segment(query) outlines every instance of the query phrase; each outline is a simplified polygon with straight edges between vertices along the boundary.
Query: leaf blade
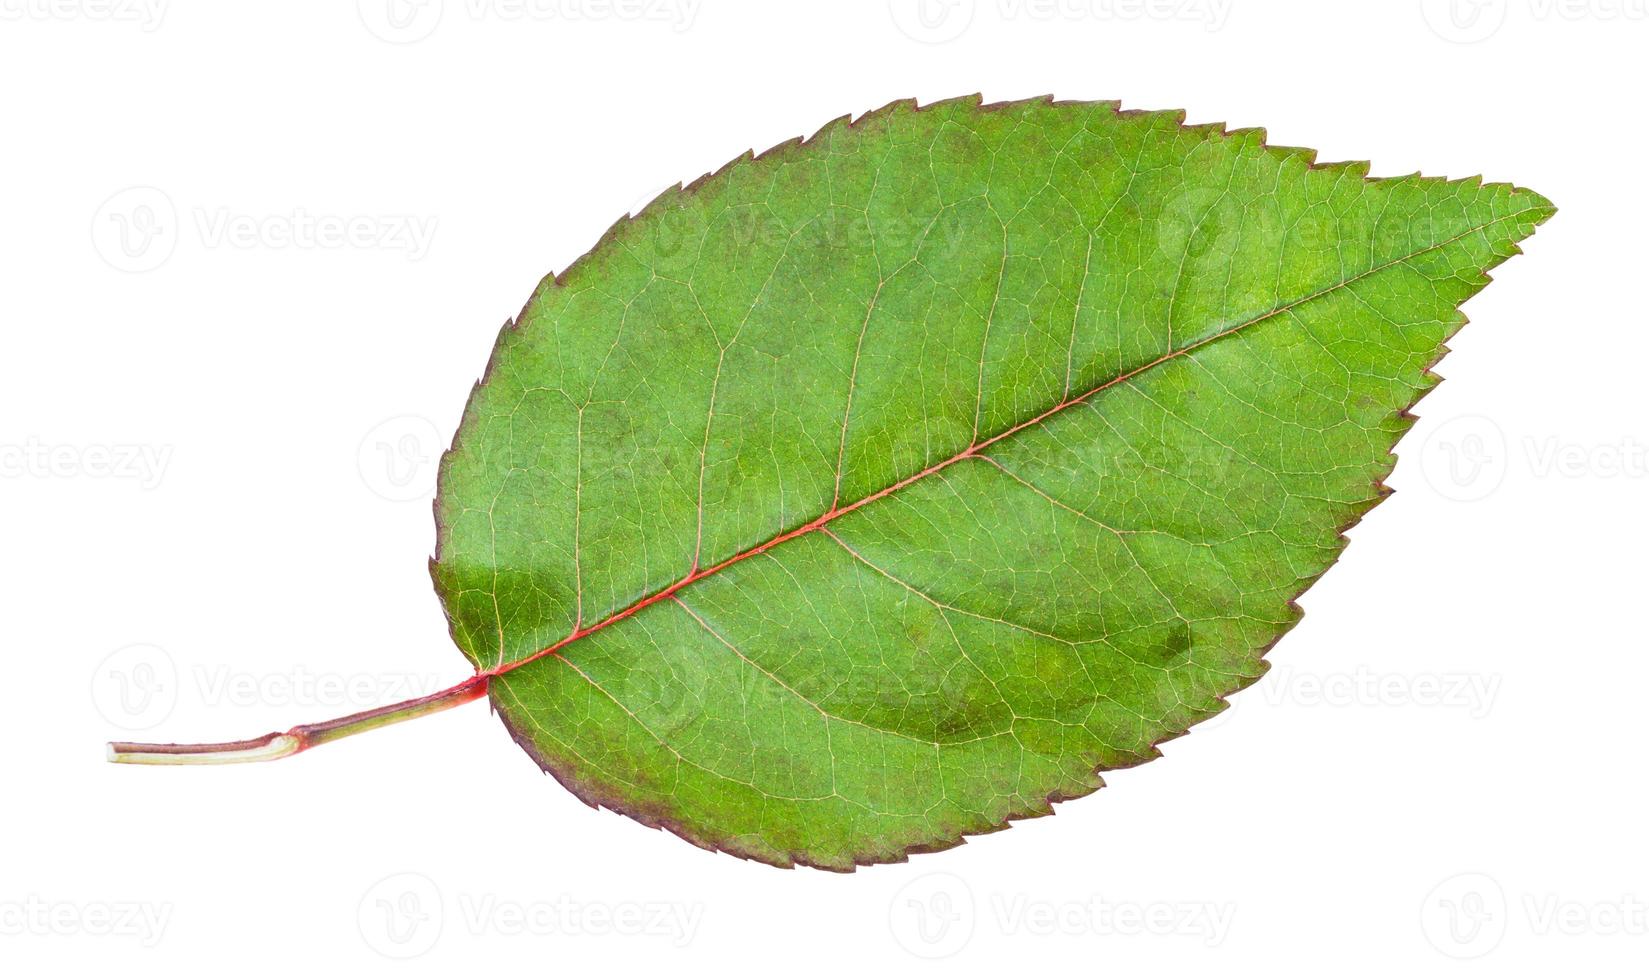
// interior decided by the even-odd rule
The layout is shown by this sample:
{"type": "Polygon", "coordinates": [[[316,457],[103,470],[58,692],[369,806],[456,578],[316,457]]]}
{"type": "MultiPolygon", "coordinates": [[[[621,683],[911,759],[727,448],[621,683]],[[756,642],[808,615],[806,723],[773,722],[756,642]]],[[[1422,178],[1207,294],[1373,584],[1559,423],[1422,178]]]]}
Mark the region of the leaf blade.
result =
{"type": "Polygon", "coordinates": [[[544,285],[504,336],[443,468],[436,580],[460,646],[493,679],[494,703],[518,743],[575,793],[702,844],[767,861],[844,869],[945,845],[1098,788],[1096,769],[1139,763],[1263,671],[1262,653],[1299,617],[1292,599],[1339,555],[1342,531],[1378,499],[1390,452],[1466,299],[1552,208],[1537,195],[1497,185],[1419,180],[1366,181],[1361,165],[1311,166],[1308,153],[1264,147],[1260,134],[1181,127],[1179,115],[1118,113],[1114,106],[1022,103],[990,109],[962,101],[915,109],[899,105],[759,158],[746,157],[618,227],[563,279],[544,285]]]}

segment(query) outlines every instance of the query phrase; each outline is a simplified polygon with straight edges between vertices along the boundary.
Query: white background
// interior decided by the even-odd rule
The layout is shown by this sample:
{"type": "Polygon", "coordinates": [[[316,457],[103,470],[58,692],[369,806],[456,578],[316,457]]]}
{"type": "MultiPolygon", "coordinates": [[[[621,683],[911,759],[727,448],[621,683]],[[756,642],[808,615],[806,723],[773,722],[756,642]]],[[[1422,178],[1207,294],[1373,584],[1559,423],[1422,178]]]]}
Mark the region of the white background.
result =
{"type": "Polygon", "coordinates": [[[1643,637],[1646,461],[1642,115],[1649,22],[1642,0],[1312,3],[947,0],[815,4],[598,0],[236,4],[0,1],[0,196],[0,490],[6,641],[0,865],[0,970],[11,976],[209,977],[708,974],[1184,976],[1230,969],[1263,976],[1640,976],[1649,951],[1641,718],[1649,672],[1643,637]],[[956,850],[845,876],[744,864],[581,804],[535,768],[480,703],[265,766],[162,769],[106,765],[102,741],[243,738],[437,689],[466,676],[429,585],[433,467],[496,335],[541,277],[587,250],[611,221],[668,184],[902,96],[931,100],[978,91],[991,101],[1045,94],[1187,110],[1190,121],[1268,127],[1272,141],[1373,162],[1375,174],[1477,175],[1537,188],[1561,208],[1477,300],[1391,482],[1399,492],[1356,529],[1347,556],[1303,601],[1309,616],[1273,653],[1273,672],[1224,714],[1092,797],[956,850]]]}

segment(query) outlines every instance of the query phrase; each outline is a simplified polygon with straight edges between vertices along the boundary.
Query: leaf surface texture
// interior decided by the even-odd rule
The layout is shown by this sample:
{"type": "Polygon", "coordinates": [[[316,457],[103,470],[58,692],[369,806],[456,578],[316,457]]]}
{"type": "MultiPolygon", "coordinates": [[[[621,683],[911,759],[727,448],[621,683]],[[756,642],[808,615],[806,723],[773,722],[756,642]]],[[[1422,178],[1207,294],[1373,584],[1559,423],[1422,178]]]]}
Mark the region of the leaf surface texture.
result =
{"type": "Polygon", "coordinates": [[[733,163],[625,219],[562,276],[545,281],[502,335],[442,469],[434,577],[458,646],[491,680],[493,704],[517,742],[573,792],[699,844],[767,862],[843,869],[952,845],[1101,786],[1098,771],[1140,763],[1264,672],[1263,655],[1300,617],[1294,599],[1338,558],[1345,530],[1381,498],[1392,454],[1467,299],[1554,208],[1540,195],[1508,185],[1411,177],[1370,181],[1364,164],[1314,165],[1310,151],[1266,146],[1262,131],[1183,126],[1181,114],[1120,112],[1114,104],[1035,101],[986,107],[969,98],[917,108],[907,101],[733,163]]]}

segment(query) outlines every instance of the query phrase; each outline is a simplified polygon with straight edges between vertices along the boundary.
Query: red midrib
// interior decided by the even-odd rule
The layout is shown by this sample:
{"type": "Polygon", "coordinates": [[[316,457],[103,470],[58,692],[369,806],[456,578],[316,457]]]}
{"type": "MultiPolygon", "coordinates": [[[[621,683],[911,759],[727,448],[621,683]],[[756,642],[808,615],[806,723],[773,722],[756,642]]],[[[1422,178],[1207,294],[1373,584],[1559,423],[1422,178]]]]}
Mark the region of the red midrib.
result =
{"type": "Polygon", "coordinates": [[[1038,415],[986,439],[977,441],[961,452],[848,505],[836,507],[807,523],[779,534],[715,564],[696,571],[589,626],[580,628],[557,642],[526,657],[479,672],[465,684],[500,675],[547,656],[556,655],[568,645],[659,602],[669,600],[685,588],[728,567],[768,551],[785,542],[824,527],[832,521],[890,495],[930,475],[976,455],[988,447],[1161,364],[1195,351],[1219,340],[1392,267],[1448,245],[1500,223],[1521,217],[1536,209],[1529,209],[1496,218],[1452,237],[1377,266],[1230,327],[1117,376],[1074,397],[1068,398],[1038,415]]]}

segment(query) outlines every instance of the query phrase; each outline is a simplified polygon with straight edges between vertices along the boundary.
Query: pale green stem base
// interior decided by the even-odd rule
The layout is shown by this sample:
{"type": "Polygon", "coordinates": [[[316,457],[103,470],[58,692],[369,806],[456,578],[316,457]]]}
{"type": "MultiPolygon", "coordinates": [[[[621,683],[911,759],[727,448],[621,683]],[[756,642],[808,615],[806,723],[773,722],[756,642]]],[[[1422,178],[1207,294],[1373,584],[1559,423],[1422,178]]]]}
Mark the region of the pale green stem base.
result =
{"type": "Polygon", "coordinates": [[[151,765],[210,765],[269,761],[294,755],[316,745],[444,710],[483,697],[488,691],[490,674],[478,674],[455,686],[428,696],[381,707],[325,722],[298,726],[284,733],[272,733],[259,738],[225,743],[166,744],[113,742],[107,744],[107,757],[110,762],[151,765]]]}

